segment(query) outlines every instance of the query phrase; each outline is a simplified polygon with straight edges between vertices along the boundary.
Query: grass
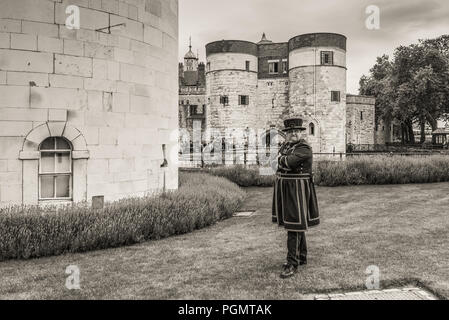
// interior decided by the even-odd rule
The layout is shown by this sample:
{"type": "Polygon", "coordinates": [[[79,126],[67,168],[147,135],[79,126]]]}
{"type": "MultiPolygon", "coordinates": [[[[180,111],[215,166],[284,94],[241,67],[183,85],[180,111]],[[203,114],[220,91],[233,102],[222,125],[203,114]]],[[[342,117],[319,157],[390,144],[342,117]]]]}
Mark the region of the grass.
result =
{"type": "MultiPolygon", "coordinates": [[[[348,158],[344,161],[329,161],[323,160],[314,162],[313,168],[315,184],[321,186],[369,185],[424,183],[444,182],[449,181],[449,156],[414,157],[364,156],[353,158],[348,158]]],[[[253,166],[234,165],[225,167],[223,166],[206,168],[202,169],[203,171],[216,176],[224,177],[237,184],[242,187],[257,186],[273,186],[274,175],[259,175],[259,167],[253,166]]]]}
{"type": "Polygon", "coordinates": [[[380,267],[380,284],[382,288],[418,282],[445,298],[449,298],[449,232],[448,206],[449,202],[449,183],[380,186],[318,187],[317,191],[322,220],[322,224],[308,233],[309,264],[291,279],[283,280],[278,276],[286,255],[286,231],[271,223],[271,188],[249,188],[247,200],[241,210],[257,210],[252,217],[227,219],[207,228],[192,233],[120,248],[22,261],[13,260],[0,263],[0,299],[306,299],[309,294],[341,290],[364,289],[366,277],[365,270],[370,264],[380,267]],[[73,291],[65,289],[66,267],[73,264],[78,265],[81,272],[81,290],[73,291]]]}
{"type": "Polygon", "coordinates": [[[126,199],[107,204],[103,209],[94,210],[86,204],[80,204],[58,208],[23,207],[19,206],[0,210],[0,260],[38,257],[62,254],[68,252],[81,252],[115,247],[163,238],[173,235],[182,234],[211,225],[220,220],[228,218],[243,203],[244,191],[226,179],[198,173],[181,173],[180,178],[181,186],[178,190],[155,196],[126,199]]]}

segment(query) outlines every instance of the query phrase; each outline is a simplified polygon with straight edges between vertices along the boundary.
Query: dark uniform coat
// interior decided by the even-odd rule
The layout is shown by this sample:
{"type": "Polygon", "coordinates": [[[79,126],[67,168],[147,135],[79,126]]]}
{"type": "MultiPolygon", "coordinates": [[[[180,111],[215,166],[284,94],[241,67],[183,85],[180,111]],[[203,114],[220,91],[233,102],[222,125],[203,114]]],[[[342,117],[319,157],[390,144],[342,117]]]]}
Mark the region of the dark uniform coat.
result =
{"type": "Polygon", "coordinates": [[[276,177],[275,180],[272,207],[272,221],[277,223],[289,231],[303,232],[320,223],[318,206],[312,174],[312,164],[313,154],[311,148],[303,139],[296,143],[284,143],[280,149],[278,157],[276,177]]]}

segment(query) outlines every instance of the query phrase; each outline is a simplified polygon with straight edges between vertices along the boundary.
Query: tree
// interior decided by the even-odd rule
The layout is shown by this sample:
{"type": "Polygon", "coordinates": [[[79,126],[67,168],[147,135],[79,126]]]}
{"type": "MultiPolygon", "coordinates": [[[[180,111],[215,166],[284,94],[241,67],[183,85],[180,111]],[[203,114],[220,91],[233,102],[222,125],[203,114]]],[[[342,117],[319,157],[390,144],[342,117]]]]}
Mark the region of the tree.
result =
{"type": "Polygon", "coordinates": [[[387,123],[393,119],[401,123],[402,141],[414,143],[413,123],[418,122],[421,130],[421,142],[425,141],[425,126],[427,122],[435,130],[438,118],[449,118],[449,34],[435,39],[421,40],[416,44],[398,47],[395,51],[393,62],[385,55],[377,58],[376,63],[370,70],[370,76],[363,75],[360,80],[360,94],[372,95],[376,97],[376,118],[380,117],[387,123]]]}

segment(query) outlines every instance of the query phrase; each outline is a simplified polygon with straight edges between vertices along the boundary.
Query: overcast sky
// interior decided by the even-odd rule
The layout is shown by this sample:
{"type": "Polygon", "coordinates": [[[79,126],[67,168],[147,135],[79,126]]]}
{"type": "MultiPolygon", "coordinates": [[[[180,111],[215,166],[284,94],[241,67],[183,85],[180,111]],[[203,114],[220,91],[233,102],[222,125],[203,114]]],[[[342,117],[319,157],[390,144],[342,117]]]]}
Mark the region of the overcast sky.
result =
{"type": "Polygon", "coordinates": [[[210,42],[225,39],[237,39],[258,42],[263,32],[274,42],[286,42],[292,37],[303,33],[320,32],[330,32],[341,33],[347,37],[347,93],[358,93],[360,75],[367,74],[377,57],[385,53],[391,55],[397,46],[410,44],[422,38],[432,38],[444,34],[449,34],[449,0],[443,0],[180,0],[179,54],[180,62],[188,49],[189,36],[192,37],[193,52],[199,52],[200,61],[205,61],[205,45],[210,42]],[[368,16],[364,11],[368,5],[377,5],[380,10],[380,30],[368,30],[365,25],[365,21],[368,16]]]}

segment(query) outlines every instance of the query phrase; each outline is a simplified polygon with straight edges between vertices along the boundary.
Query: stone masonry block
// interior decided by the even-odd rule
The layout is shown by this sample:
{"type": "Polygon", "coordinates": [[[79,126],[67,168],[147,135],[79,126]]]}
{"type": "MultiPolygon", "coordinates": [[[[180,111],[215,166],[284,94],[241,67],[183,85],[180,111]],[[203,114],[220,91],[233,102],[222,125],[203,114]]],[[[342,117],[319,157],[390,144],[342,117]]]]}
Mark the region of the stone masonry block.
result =
{"type": "Polygon", "coordinates": [[[20,20],[4,19],[0,18],[0,32],[9,32],[20,33],[21,31],[21,22],[20,20]]]}
{"type": "Polygon", "coordinates": [[[8,50],[4,50],[0,49],[0,69],[8,71],[17,71],[34,72],[53,73],[53,55],[49,53],[45,53],[25,51],[15,50],[14,51],[8,50]]]}
{"type": "Polygon", "coordinates": [[[43,108],[66,109],[71,109],[75,110],[82,109],[87,107],[87,92],[83,90],[76,89],[58,88],[48,88],[32,87],[31,90],[31,100],[30,98],[32,108],[43,108]]]}
{"type": "Polygon", "coordinates": [[[104,11],[114,14],[118,15],[119,13],[119,1],[117,0],[102,0],[101,3],[101,9],[104,11]]]}
{"type": "Polygon", "coordinates": [[[79,130],[68,124],[65,127],[63,135],[64,135],[64,137],[70,141],[71,141],[78,137],[81,133],[79,130]]]}
{"type": "Polygon", "coordinates": [[[113,96],[112,108],[113,112],[129,112],[130,102],[130,97],[128,94],[120,93],[114,93],[113,96]]]}
{"type": "Polygon", "coordinates": [[[65,56],[56,54],[55,59],[55,69],[56,73],[61,74],[80,76],[87,77],[92,77],[92,58],[79,57],[65,56]]]}
{"type": "Polygon", "coordinates": [[[67,120],[67,110],[61,109],[62,110],[56,109],[49,109],[48,112],[48,121],[61,121],[66,122],[67,120]]]}
{"type": "Polygon", "coordinates": [[[60,122],[50,121],[47,123],[48,129],[49,127],[50,135],[53,136],[62,136],[63,133],[65,128],[66,124],[65,122],[60,122]]]}
{"type": "Polygon", "coordinates": [[[39,145],[40,143],[50,136],[51,136],[50,132],[46,123],[37,127],[27,135],[26,139],[32,143],[39,145]]]}
{"type": "Polygon", "coordinates": [[[31,121],[29,122],[38,121],[43,122],[47,121],[47,110],[43,109],[16,108],[0,108],[0,119],[6,121],[31,121]]]}
{"type": "Polygon", "coordinates": [[[73,148],[73,150],[87,150],[86,144],[87,145],[85,138],[83,137],[85,136],[80,135],[79,136],[72,140],[71,141],[73,148]]]}
{"type": "Polygon", "coordinates": [[[2,0],[0,3],[0,18],[9,18],[14,17],[15,19],[39,22],[54,23],[54,1],[30,0],[22,0],[18,1],[14,0],[2,0]]]}
{"type": "Polygon", "coordinates": [[[28,21],[23,21],[22,24],[22,32],[26,34],[30,34],[37,35],[54,38],[57,38],[59,34],[59,30],[58,25],[55,24],[43,23],[28,21]]]}
{"type": "Polygon", "coordinates": [[[63,40],[59,39],[42,36],[38,36],[38,51],[48,52],[55,53],[63,53],[63,40]]]}
{"type": "Polygon", "coordinates": [[[87,90],[98,90],[108,92],[115,92],[116,90],[116,84],[114,81],[108,80],[99,79],[91,78],[93,79],[87,78],[85,79],[84,80],[84,88],[87,90]]]}
{"type": "Polygon", "coordinates": [[[49,77],[49,82],[51,87],[56,88],[74,88],[74,89],[83,87],[83,79],[82,77],[70,76],[66,75],[50,74],[49,77]]]}
{"type": "Polygon", "coordinates": [[[0,48],[10,48],[10,34],[8,33],[0,32],[0,48]]]}
{"type": "Polygon", "coordinates": [[[32,124],[31,122],[27,122],[13,121],[15,122],[7,121],[0,121],[0,136],[7,137],[24,137],[32,128],[32,124]]]}
{"type": "Polygon", "coordinates": [[[7,77],[7,82],[9,85],[32,86],[38,86],[42,87],[44,86],[48,86],[49,83],[48,78],[48,74],[44,73],[38,73],[12,72],[8,72],[7,77]]]}
{"type": "Polygon", "coordinates": [[[21,201],[22,197],[22,186],[19,184],[1,184],[0,187],[0,194],[1,196],[0,201],[3,202],[11,202],[16,203],[21,201]]]}
{"type": "Polygon", "coordinates": [[[22,86],[6,86],[2,85],[0,88],[0,107],[8,107],[29,108],[29,88],[22,86]]]}
{"type": "Polygon", "coordinates": [[[107,46],[97,43],[89,42],[85,42],[85,56],[88,57],[102,59],[112,59],[113,57],[113,47],[111,46],[107,46]]]}
{"type": "Polygon", "coordinates": [[[107,61],[102,59],[93,59],[93,78],[100,79],[107,79],[107,61]]]}
{"type": "Polygon", "coordinates": [[[163,45],[163,33],[158,29],[145,25],[144,28],[144,42],[158,47],[162,47],[163,45]]]}
{"type": "Polygon", "coordinates": [[[85,42],[76,40],[68,39],[64,39],[64,54],[77,56],[81,56],[81,58],[84,54],[84,43],[85,42]]]}

